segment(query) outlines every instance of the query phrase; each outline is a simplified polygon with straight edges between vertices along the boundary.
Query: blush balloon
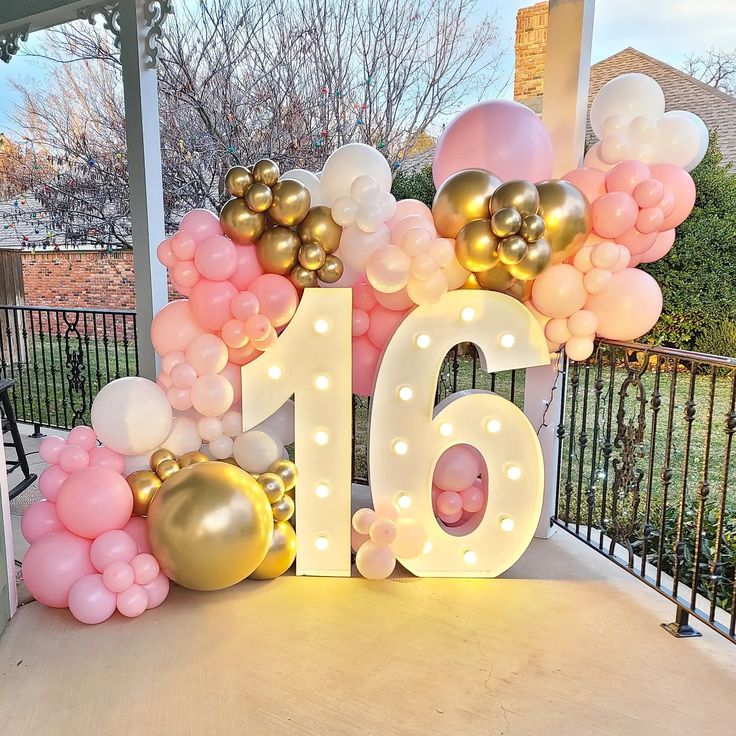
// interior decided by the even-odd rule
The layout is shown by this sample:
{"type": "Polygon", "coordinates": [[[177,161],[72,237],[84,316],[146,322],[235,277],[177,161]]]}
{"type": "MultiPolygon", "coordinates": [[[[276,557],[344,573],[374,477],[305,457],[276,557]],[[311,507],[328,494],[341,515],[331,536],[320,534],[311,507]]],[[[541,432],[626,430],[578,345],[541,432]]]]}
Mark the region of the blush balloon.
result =
{"type": "Polygon", "coordinates": [[[39,477],[39,489],[42,495],[50,501],[55,502],[58,496],[60,490],[64,482],[69,475],[61,469],[58,465],[52,465],[43,471],[39,477]]]}
{"type": "Polygon", "coordinates": [[[531,297],[532,303],[539,312],[554,318],[565,318],[582,308],[587,297],[587,292],[584,287],[583,276],[575,267],[569,264],[557,264],[542,272],[533,283],[531,297]]]}
{"type": "Polygon", "coordinates": [[[606,193],[606,173],[598,169],[587,167],[580,167],[565,174],[562,178],[570,182],[583,193],[590,204],[606,193]]]}
{"type": "Polygon", "coordinates": [[[352,339],[352,374],[353,392],[359,395],[368,396],[372,394],[381,352],[365,335],[352,339]]]}
{"type": "Polygon", "coordinates": [[[180,225],[180,231],[189,234],[198,242],[203,240],[211,236],[218,236],[223,234],[218,217],[209,211],[202,209],[195,209],[186,214],[182,219],[180,225]]]}
{"type": "Polygon", "coordinates": [[[690,174],[680,167],[670,164],[656,164],[651,167],[651,175],[663,183],[666,192],[672,193],[676,202],[674,208],[670,214],[666,216],[660,229],[665,230],[676,227],[682,223],[691,212],[695,202],[696,191],[694,183],[690,174]]]}
{"type": "Polygon", "coordinates": [[[125,530],[112,530],[102,534],[93,541],[90,550],[90,559],[96,570],[102,573],[112,562],[120,562],[129,563],[138,553],[138,547],[135,538],[125,530]]]}
{"type": "Polygon", "coordinates": [[[55,532],[64,530],[65,528],[58,516],[54,502],[46,500],[36,502],[26,509],[21,518],[21,531],[24,538],[29,544],[32,544],[45,535],[55,532]]]}
{"type": "Polygon", "coordinates": [[[116,594],[109,590],[105,585],[101,574],[86,575],[75,582],[69,590],[68,599],[68,606],[73,616],[82,623],[90,625],[99,624],[110,618],[116,609],[116,594]]]}
{"type": "Polygon", "coordinates": [[[43,439],[39,447],[39,455],[47,464],[52,465],[57,464],[62,450],[68,446],[66,440],[61,437],[55,436],[50,436],[43,439]]]}
{"type": "Polygon", "coordinates": [[[634,227],[639,213],[639,209],[631,195],[621,192],[609,192],[596,200],[591,206],[593,227],[594,232],[601,237],[614,239],[634,227]]]}
{"type": "Polygon", "coordinates": [[[447,449],[439,458],[434,470],[433,483],[444,491],[461,491],[471,486],[480,473],[481,469],[477,454],[472,449],[465,445],[456,445],[447,449]]]}
{"type": "Polygon", "coordinates": [[[232,284],[240,291],[246,290],[253,281],[259,276],[263,274],[263,270],[257,258],[255,245],[236,245],[236,268],[229,278],[232,284]]]}
{"type": "Polygon", "coordinates": [[[160,573],[152,582],[142,586],[146,593],[148,598],[147,609],[151,609],[161,605],[168,595],[170,586],[169,579],[162,573],[160,573]]]}
{"type": "Polygon", "coordinates": [[[670,251],[674,244],[675,238],[675,228],[658,233],[653,245],[639,256],[640,263],[648,263],[656,261],[664,257],[670,251]]]}
{"type": "Polygon", "coordinates": [[[238,261],[236,247],[230,239],[223,235],[216,235],[207,238],[200,242],[195,253],[194,262],[202,276],[213,281],[222,281],[232,276],[237,269],[238,261]]]}
{"type": "Polygon", "coordinates": [[[138,516],[131,518],[122,530],[132,537],[136,541],[137,553],[151,553],[151,548],[148,539],[148,534],[147,523],[145,519],[138,516]]]}
{"type": "Polygon", "coordinates": [[[191,313],[198,326],[206,330],[213,331],[219,330],[232,316],[230,305],[232,298],[238,293],[236,287],[228,281],[213,281],[206,279],[201,279],[192,289],[190,300],[191,313]]]}
{"type": "Polygon", "coordinates": [[[87,426],[77,426],[71,429],[67,437],[67,443],[70,445],[79,447],[89,452],[92,449],[97,447],[97,438],[96,434],[92,428],[87,426]]]}
{"type": "Polygon", "coordinates": [[[399,325],[405,317],[405,313],[401,312],[393,311],[381,306],[377,306],[370,314],[370,322],[366,334],[375,347],[382,351],[385,348],[399,325]]]}
{"type": "Polygon", "coordinates": [[[192,261],[196,248],[196,240],[192,233],[180,231],[171,236],[169,243],[169,247],[175,258],[179,261],[192,261]]]}
{"type": "Polygon", "coordinates": [[[164,356],[173,351],[184,351],[192,339],[204,331],[196,323],[188,300],[176,300],[165,305],[154,318],[152,323],[151,334],[152,341],[157,353],[164,356]]]}
{"type": "Polygon", "coordinates": [[[632,160],[621,162],[608,171],[605,177],[607,192],[620,192],[628,194],[633,194],[637,186],[651,177],[650,169],[647,165],[640,161],[632,160]]]}
{"type": "Polygon", "coordinates": [[[281,275],[268,273],[258,277],[249,285],[249,290],[257,298],[260,305],[260,314],[268,318],[272,325],[277,328],[288,324],[295,312],[298,305],[298,295],[295,288],[288,279],[281,275]]]}

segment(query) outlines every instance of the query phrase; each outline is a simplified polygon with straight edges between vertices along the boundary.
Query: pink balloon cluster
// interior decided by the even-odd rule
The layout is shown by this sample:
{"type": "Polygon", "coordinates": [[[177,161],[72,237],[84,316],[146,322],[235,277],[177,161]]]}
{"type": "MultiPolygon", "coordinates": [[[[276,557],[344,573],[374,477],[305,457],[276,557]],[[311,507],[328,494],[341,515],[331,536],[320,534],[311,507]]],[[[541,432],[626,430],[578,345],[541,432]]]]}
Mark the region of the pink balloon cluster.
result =
{"type": "Polygon", "coordinates": [[[466,445],[456,445],[443,452],[434,468],[432,494],[433,506],[436,516],[447,525],[462,525],[485,507],[486,499],[484,484],[480,477],[482,470],[482,462],[476,450],[466,445]]]}
{"type": "Polygon", "coordinates": [[[408,559],[421,555],[427,540],[426,529],[415,519],[401,518],[399,509],[394,503],[384,502],[376,505],[376,509],[363,508],[356,511],[352,519],[352,546],[356,553],[356,566],[361,575],[368,579],[378,580],[387,578],[394,570],[397,558],[408,559]]]}

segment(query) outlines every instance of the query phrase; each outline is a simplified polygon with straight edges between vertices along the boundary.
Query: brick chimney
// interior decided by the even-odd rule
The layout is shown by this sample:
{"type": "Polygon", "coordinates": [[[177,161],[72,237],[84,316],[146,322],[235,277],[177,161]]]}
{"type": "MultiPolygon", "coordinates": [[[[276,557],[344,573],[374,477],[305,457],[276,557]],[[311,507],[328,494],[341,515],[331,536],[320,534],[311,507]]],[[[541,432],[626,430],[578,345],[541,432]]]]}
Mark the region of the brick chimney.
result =
{"type": "Polygon", "coordinates": [[[548,2],[541,2],[518,10],[516,17],[514,91],[514,99],[526,105],[536,112],[541,112],[544,83],[544,70],[547,36],[548,14],[548,2]]]}

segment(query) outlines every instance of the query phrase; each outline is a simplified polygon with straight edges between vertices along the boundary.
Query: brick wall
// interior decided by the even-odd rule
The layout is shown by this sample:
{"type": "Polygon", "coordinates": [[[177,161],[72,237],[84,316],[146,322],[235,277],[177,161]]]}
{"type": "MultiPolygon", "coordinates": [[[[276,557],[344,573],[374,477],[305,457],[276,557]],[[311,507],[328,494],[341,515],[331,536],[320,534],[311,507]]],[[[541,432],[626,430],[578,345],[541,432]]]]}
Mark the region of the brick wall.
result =
{"type": "Polygon", "coordinates": [[[548,10],[548,2],[540,2],[532,6],[520,9],[516,15],[514,93],[514,99],[527,105],[537,112],[541,111],[541,100],[544,88],[544,68],[547,38],[548,10]]]}

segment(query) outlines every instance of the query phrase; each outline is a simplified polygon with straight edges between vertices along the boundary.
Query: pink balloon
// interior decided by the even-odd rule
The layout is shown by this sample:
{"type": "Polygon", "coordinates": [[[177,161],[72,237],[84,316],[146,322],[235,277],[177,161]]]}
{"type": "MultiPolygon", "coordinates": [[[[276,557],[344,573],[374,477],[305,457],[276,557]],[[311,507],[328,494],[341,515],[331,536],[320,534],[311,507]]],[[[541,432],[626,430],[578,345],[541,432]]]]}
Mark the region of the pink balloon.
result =
{"type": "Polygon", "coordinates": [[[142,586],[146,592],[148,600],[147,609],[151,609],[157,607],[165,600],[168,595],[170,586],[169,579],[162,573],[160,573],[152,582],[142,586]]]}
{"type": "Polygon", "coordinates": [[[222,329],[221,335],[223,340],[228,347],[237,348],[242,348],[247,344],[249,339],[245,327],[245,323],[237,318],[226,322],[222,329]]]}
{"type": "Polygon", "coordinates": [[[42,537],[53,532],[64,530],[65,528],[60,520],[54,503],[47,500],[42,500],[34,503],[25,510],[21,519],[21,531],[24,538],[30,545],[42,537]]]}
{"type": "Polygon", "coordinates": [[[160,572],[160,568],[158,563],[154,556],[150,554],[140,554],[132,559],[130,564],[135,575],[135,583],[143,586],[152,583],[158,576],[160,572]]]}
{"type": "Polygon", "coordinates": [[[148,534],[147,523],[145,519],[141,517],[136,516],[131,518],[127,524],[123,527],[123,531],[130,535],[136,542],[138,553],[151,553],[151,548],[148,539],[148,534]]]}
{"type": "Polygon", "coordinates": [[[355,529],[351,527],[351,548],[355,553],[359,549],[362,544],[370,539],[369,535],[358,533],[355,529]]]}
{"type": "Polygon", "coordinates": [[[92,428],[87,426],[77,426],[71,429],[67,437],[67,444],[82,448],[87,451],[89,451],[97,447],[97,438],[96,434],[92,428]]]}
{"type": "Polygon", "coordinates": [[[58,465],[52,465],[44,470],[40,475],[38,483],[41,494],[50,501],[55,502],[58,496],[60,490],[64,482],[69,475],[61,469],[58,465]]]}
{"type": "Polygon", "coordinates": [[[281,327],[287,324],[293,316],[298,305],[298,295],[296,289],[286,277],[280,275],[268,273],[258,277],[250,284],[249,290],[257,298],[260,305],[260,313],[269,319],[274,327],[281,327]]]}
{"type": "Polygon", "coordinates": [[[229,361],[238,366],[245,365],[253,360],[261,354],[252,344],[247,344],[241,348],[235,348],[229,347],[228,349],[229,361]]]}
{"type": "Polygon", "coordinates": [[[133,618],[142,614],[148,608],[148,597],[145,589],[141,585],[134,584],[117,595],[117,610],[123,615],[129,618],[133,618]]]}
{"type": "Polygon", "coordinates": [[[641,208],[647,208],[659,205],[664,195],[664,186],[658,179],[646,179],[638,184],[635,188],[633,192],[634,199],[641,208]]]}
{"type": "Polygon", "coordinates": [[[164,239],[157,247],[157,258],[162,264],[168,268],[170,268],[177,263],[177,259],[172,250],[168,239],[164,239]]]}
{"type": "Polygon", "coordinates": [[[572,336],[567,342],[565,346],[565,350],[567,355],[571,360],[582,361],[588,358],[592,353],[594,349],[594,343],[591,337],[572,336]]]}
{"type": "Polygon", "coordinates": [[[626,246],[630,253],[634,255],[642,253],[652,246],[656,237],[656,233],[652,232],[646,234],[641,232],[633,227],[615,239],[620,244],[626,246]]]}
{"type": "Polygon", "coordinates": [[[237,404],[241,401],[242,395],[242,384],[241,367],[233,363],[229,362],[220,373],[230,384],[233,390],[233,405],[237,404]]]}
{"type": "Polygon", "coordinates": [[[372,540],[368,540],[362,544],[356,554],[356,566],[361,575],[365,578],[373,580],[381,580],[387,578],[394,570],[396,563],[396,558],[390,547],[376,545],[372,540]]]}
{"type": "Polygon", "coordinates": [[[674,211],[676,202],[674,194],[670,191],[665,191],[665,192],[658,206],[662,211],[665,218],[669,217],[674,211]]]}
{"type": "Polygon", "coordinates": [[[100,624],[111,617],[116,608],[116,594],[112,592],[105,586],[102,574],[89,574],[76,581],[69,590],[68,603],[70,611],[74,617],[82,623],[90,625],[100,624]]]}
{"type": "Polygon", "coordinates": [[[421,201],[413,199],[406,199],[396,202],[396,211],[393,217],[386,222],[386,224],[392,232],[395,225],[408,216],[415,215],[420,217],[428,223],[433,225],[433,219],[431,209],[421,201]]]}
{"type": "Polygon", "coordinates": [[[180,225],[180,230],[190,234],[199,242],[211,236],[218,236],[223,234],[218,217],[209,211],[202,209],[195,209],[185,215],[182,219],[180,225]]]}
{"type": "Polygon", "coordinates": [[[44,605],[59,608],[67,607],[69,591],[73,584],[82,577],[96,572],[89,558],[90,540],[82,538],[69,531],[63,530],[43,536],[29,547],[23,561],[22,571],[24,583],[35,599],[44,605]]]}
{"type": "Polygon", "coordinates": [[[437,515],[441,521],[445,523],[450,525],[455,524],[461,520],[463,515],[463,511],[461,507],[461,509],[455,512],[449,514],[445,514],[439,511],[438,510],[437,515]]]}
{"type": "Polygon", "coordinates": [[[637,269],[628,268],[613,275],[611,288],[601,294],[591,295],[586,302],[585,309],[595,313],[598,321],[597,332],[601,337],[618,340],[630,340],[640,337],[652,328],[658,319],[662,309],[662,295],[658,284],[649,274],[637,269]]]}
{"type": "Polygon", "coordinates": [[[612,278],[612,271],[605,269],[593,268],[583,276],[583,284],[586,291],[590,294],[597,294],[606,290],[610,287],[612,278]]]}
{"type": "Polygon", "coordinates": [[[587,200],[591,203],[606,193],[606,174],[598,169],[587,167],[581,167],[568,172],[562,178],[568,181],[578,188],[583,193],[587,200]]]}
{"type": "Polygon", "coordinates": [[[595,334],[597,326],[597,320],[595,314],[588,310],[580,310],[569,317],[567,323],[568,328],[572,336],[583,337],[590,337],[595,334]]]}
{"type": "Polygon", "coordinates": [[[467,512],[474,513],[480,511],[485,504],[485,494],[483,489],[475,484],[474,485],[460,492],[463,510],[467,512]]]}
{"type": "Polygon", "coordinates": [[[462,498],[459,492],[453,491],[444,491],[438,495],[436,505],[438,512],[444,516],[452,516],[462,511],[462,498]]]}
{"type": "Polygon", "coordinates": [[[395,293],[406,287],[410,276],[411,260],[401,248],[391,245],[387,245],[374,250],[365,262],[366,277],[377,292],[384,293],[395,293]]]}
{"type": "Polygon", "coordinates": [[[664,215],[659,207],[648,207],[640,210],[636,223],[636,229],[643,234],[649,234],[658,232],[662,226],[664,219],[664,215]]]}
{"type": "Polygon", "coordinates": [[[67,447],[67,443],[65,439],[57,436],[50,436],[43,439],[39,447],[39,455],[44,461],[50,465],[57,464],[59,460],[59,456],[62,450],[67,447]]]}
{"type": "Polygon", "coordinates": [[[639,263],[648,263],[656,261],[664,257],[671,249],[675,240],[675,228],[658,233],[653,245],[639,256],[639,263]]]}
{"type": "MultiPolygon", "coordinates": [[[[185,353],[187,361],[195,372],[195,376],[187,375],[186,378],[191,380],[186,387],[192,387],[197,375],[202,375],[218,373],[225,367],[228,361],[227,347],[223,340],[215,335],[206,333],[195,337],[187,348],[185,353]]],[[[172,380],[175,386],[177,386],[175,371],[187,363],[175,367],[171,374],[172,380]]]]}
{"type": "Polygon", "coordinates": [[[440,456],[434,469],[433,483],[445,491],[461,491],[472,485],[481,472],[481,467],[477,453],[465,445],[456,445],[449,448],[440,456]]]}
{"type": "Polygon", "coordinates": [[[380,350],[384,349],[390,340],[398,326],[404,319],[405,313],[397,311],[393,311],[379,305],[372,310],[370,314],[370,321],[367,332],[367,336],[373,345],[380,350]]]}
{"type": "Polygon", "coordinates": [[[238,260],[236,247],[230,239],[223,235],[215,235],[202,240],[198,245],[194,258],[195,265],[204,278],[214,281],[222,281],[231,277],[237,269],[238,260]]]}
{"type": "Polygon", "coordinates": [[[361,309],[353,309],[352,311],[352,333],[353,337],[358,337],[365,334],[367,332],[370,322],[369,313],[361,309]]]}
{"type": "Polygon", "coordinates": [[[213,281],[202,278],[192,289],[190,303],[191,312],[197,325],[204,329],[213,331],[220,330],[225,323],[231,318],[230,304],[233,297],[238,293],[236,287],[228,281],[213,281]]]}
{"type": "Polygon", "coordinates": [[[593,248],[590,257],[592,266],[602,269],[610,269],[616,266],[619,259],[619,249],[617,244],[610,242],[602,242],[593,248]]]}
{"type": "Polygon", "coordinates": [[[573,264],[577,270],[582,273],[586,273],[592,269],[593,267],[592,259],[593,247],[586,245],[579,250],[573,257],[573,264]]]}
{"type": "Polygon", "coordinates": [[[656,164],[651,167],[652,176],[662,182],[666,191],[672,193],[675,199],[675,205],[673,211],[665,217],[660,229],[665,230],[676,227],[682,223],[691,212],[695,202],[696,191],[691,175],[683,169],[671,164],[656,164]]]}
{"type": "MultiPolygon", "coordinates": [[[[178,364],[172,369],[170,377],[172,386],[177,389],[190,389],[198,376],[197,371],[189,362],[183,362],[178,364]]],[[[206,337],[210,335],[203,335],[199,337],[206,337]]]]}
{"type": "Polygon", "coordinates": [[[120,560],[116,560],[107,565],[102,574],[104,585],[111,591],[115,593],[121,593],[129,589],[135,583],[135,575],[131,565],[120,560]]]}
{"type": "Polygon", "coordinates": [[[170,374],[175,366],[186,361],[184,350],[176,350],[166,354],[162,358],[161,366],[164,373],[170,374]]]}
{"type": "Polygon", "coordinates": [[[135,539],[128,531],[116,529],[103,533],[93,541],[90,550],[90,560],[98,572],[104,572],[107,567],[114,562],[122,562],[129,563],[138,553],[138,547],[135,539]]]}
{"type": "Polygon", "coordinates": [[[523,104],[505,100],[494,100],[479,103],[463,111],[447,125],[436,146],[433,167],[434,182],[438,187],[452,174],[465,168],[482,168],[492,172],[503,180],[524,179],[535,182],[549,178],[553,172],[554,152],[550,137],[540,118],[523,104]]]}
{"type": "Polygon", "coordinates": [[[372,394],[380,356],[380,352],[366,335],[352,339],[352,374],[353,392],[359,395],[368,396],[372,394]]]}
{"type": "Polygon", "coordinates": [[[73,445],[69,445],[60,452],[59,457],[59,465],[67,474],[86,467],[89,463],[89,456],[87,451],[81,447],[73,445]]]}
{"type": "Polygon", "coordinates": [[[188,300],[178,300],[169,303],[160,310],[153,320],[151,331],[151,336],[154,347],[158,354],[164,356],[173,351],[184,351],[192,339],[203,332],[202,328],[197,325],[188,300]]]}
{"type": "Polygon", "coordinates": [[[549,319],[544,328],[546,339],[552,343],[563,344],[572,336],[567,326],[567,319],[561,318],[549,319]]]}
{"type": "Polygon", "coordinates": [[[622,192],[610,192],[597,199],[591,206],[593,226],[593,231],[598,235],[605,238],[615,238],[633,227],[636,222],[639,210],[632,196],[622,192]]]}
{"type": "Polygon", "coordinates": [[[637,185],[650,178],[651,174],[648,166],[642,162],[635,160],[630,160],[621,162],[612,168],[606,175],[606,186],[608,192],[620,192],[632,195],[637,185]]]}
{"type": "Polygon", "coordinates": [[[259,313],[260,305],[256,296],[251,291],[241,291],[231,300],[231,311],[236,320],[243,321],[259,313]]]}
{"type": "Polygon", "coordinates": [[[246,290],[253,281],[264,272],[256,256],[256,247],[253,245],[236,245],[236,256],[237,264],[234,272],[229,278],[232,284],[240,291],[246,290]]]}
{"type": "Polygon", "coordinates": [[[196,240],[191,233],[180,231],[172,236],[169,241],[169,246],[172,253],[178,261],[192,261],[196,248],[196,240]]]}
{"type": "Polygon", "coordinates": [[[631,258],[631,254],[628,248],[624,245],[618,243],[619,249],[619,258],[617,264],[610,271],[617,272],[622,271],[630,265],[631,258]]]}
{"type": "Polygon", "coordinates": [[[265,339],[272,332],[272,325],[268,318],[265,315],[259,314],[249,317],[248,319],[244,324],[244,331],[250,340],[256,341],[265,339]]]}
{"type": "Polygon", "coordinates": [[[374,291],[364,277],[362,281],[353,285],[353,308],[363,310],[369,312],[375,307],[377,303],[374,291]]]}
{"type": "Polygon", "coordinates": [[[190,292],[191,288],[200,280],[201,276],[200,272],[195,265],[193,261],[180,261],[175,264],[171,272],[171,278],[174,285],[181,293],[190,292]]]}
{"type": "Polygon", "coordinates": [[[171,385],[166,391],[166,396],[172,408],[177,411],[187,411],[192,408],[191,393],[191,389],[185,388],[178,388],[171,385]]]}
{"type": "Polygon", "coordinates": [[[93,539],[106,531],[122,528],[129,521],[133,507],[133,498],[129,487],[124,478],[110,468],[84,468],[73,473],[64,482],[57,499],[57,511],[61,520],[69,530],[83,537],[93,539]]]}
{"type": "Polygon", "coordinates": [[[234,390],[228,379],[219,374],[213,375],[209,374],[199,377],[191,389],[191,399],[194,409],[204,416],[214,417],[224,413],[232,406],[234,398],[234,390]]]}
{"type": "Polygon", "coordinates": [[[554,265],[541,273],[533,283],[531,297],[532,303],[538,311],[550,317],[565,318],[582,308],[588,295],[584,287],[583,276],[574,266],[562,263],[554,265]]]}
{"type": "Polygon", "coordinates": [[[431,238],[436,237],[436,229],[433,220],[427,220],[423,215],[408,215],[394,224],[390,231],[390,244],[398,246],[402,243],[406,233],[415,228],[426,231],[431,238]]]}
{"type": "Polygon", "coordinates": [[[416,306],[408,294],[405,288],[398,292],[391,294],[385,294],[380,292],[374,291],[377,302],[380,306],[393,311],[398,311],[406,313],[409,309],[416,306]]]}

